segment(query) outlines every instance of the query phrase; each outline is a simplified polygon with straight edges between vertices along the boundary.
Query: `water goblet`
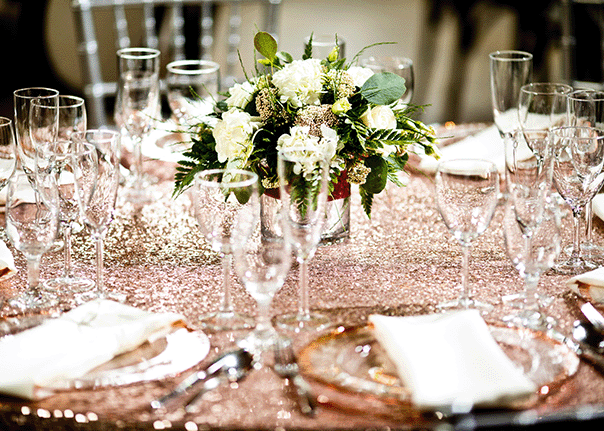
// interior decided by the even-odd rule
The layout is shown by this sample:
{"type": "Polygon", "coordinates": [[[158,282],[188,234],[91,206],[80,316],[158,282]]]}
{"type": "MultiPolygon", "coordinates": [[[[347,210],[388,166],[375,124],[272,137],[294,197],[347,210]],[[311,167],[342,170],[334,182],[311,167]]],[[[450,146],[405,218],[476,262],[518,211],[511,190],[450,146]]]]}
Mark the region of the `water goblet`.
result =
{"type": "Polygon", "coordinates": [[[303,41],[305,51],[309,46],[310,43],[312,47],[312,58],[324,60],[337,48],[337,58],[341,59],[345,58],[345,39],[340,36],[336,36],[327,34],[319,34],[317,35],[313,34],[310,36],[306,36],[303,41]]]}
{"type": "Polygon", "coordinates": [[[467,159],[455,159],[440,162],[437,169],[436,178],[436,201],[439,212],[451,234],[459,241],[462,249],[462,292],[460,297],[454,301],[437,304],[439,309],[477,308],[484,313],[492,310],[492,305],[473,299],[469,288],[469,260],[471,243],[487,229],[494,214],[497,205],[499,190],[499,176],[495,165],[490,161],[467,159]]]}
{"type": "Polygon", "coordinates": [[[9,299],[8,304],[15,309],[22,311],[41,309],[51,307],[59,303],[56,295],[45,292],[40,288],[39,282],[40,264],[41,256],[51,248],[57,234],[58,224],[58,195],[56,179],[53,175],[37,175],[35,178],[26,174],[15,172],[9,179],[7,189],[6,216],[6,233],[13,246],[24,255],[27,260],[27,290],[18,296],[9,299]]]}
{"type": "MultiPolygon", "coordinates": [[[[604,91],[591,89],[583,89],[574,91],[568,95],[568,122],[569,126],[581,126],[601,128],[604,126],[604,91]]],[[[593,216],[592,205],[586,205],[585,214],[585,239],[581,244],[583,252],[592,260],[601,260],[604,256],[604,248],[593,241],[593,227],[592,229],[593,216]]]]}
{"type": "Polygon", "coordinates": [[[149,48],[126,48],[117,50],[119,75],[118,92],[116,100],[116,122],[121,125],[132,142],[133,156],[133,178],[127,194],[129,200],[136,205],[143,205],[151,201],[151,197],[145,187],[142,154],[142,144],[149,135],[153,128],[159,115],[160,103],[160,82],[159,77],[160,51],[149,48]]]}
{"type": "Polygon", "coordinates": [[[585,208],[601,187],[604,181],[604,174],[602,170],[604,163],[604,131],[595,128],[567,126],[553,129],[550,134],[552,149],[554,153],[553,182],[560,195],[571,208],[573,215],[573,248],[570,256],[565,262],[554,265],[554,269],[559,273],[572,275],[582,273],[596,268],[597,265],[585,258],[581,252],[580,233],[580,219],[584,214],[585,208]]]}
{"type": "Polygon", "coordinates": [[[119,166],[121,143],[121,135],[115,131],[96,129],[90,129],[83,132],[78,132],[73,135],[73,150],[71,155],[73,159],[75,187],[78,207],[81,217],[95,241],[96,249],[96,284],[95,289],[82,294],[79,299],[84,300],[91,298],[104,298],[123,301],[125,296],[117,292],[107,292],[104,282],[103,269],[104,238],[109,226],[113,219],[115,210],[120,178],[119,166]]]}
{"type": "Polygon", "coordinates": [[[216,331],[245,329],[253,327],[253,319],[246,315],[234,311],[232,303],[231,292],[232,242],[231,236],[239,213],[245,210],[247,205],[256,205],[255,197],[258,192],[258,177],[255,173],[235,169],[231,170],[215,169],[200,172],[196,174],[193,192],[195,215],[197,221],[204,236],[214,251],[218,252],[222,255],[223,278],[223,293],[222,302],[219,310],[200,317],[200,322],[203,327],[216,331]]]}
{"type": "MultiPolygon", "coordinates": [[[[32,87],[15,90],[13,94],[14,102],[14,124],[16,136],[18,162],[21,169],[26,173],[31,174],[35,174],[36,158],[35,149],[31,137],[31,129],[30,124],[31,118],[31,103],[35,98],[40,105],[44,104],[48,106],[58,106],[58,101],[59,91],[54,89],[42,87],[32,87]]],[[[48,142],[55,141],[58,130],[50,128],[45,132],[48,142]]],[[[46,131],[41,128],[40,133],[46,131]]]]}
{"type": "Polygon", "coordinates": [[[506,135],[519,127],[518,116],[518,103],[520,92],[520,88],[531,81],[533,69],[533,55],[527,52],[510,50],[508,51],[497,51],[489,54],[490,64],[490,79],[492,106],[494,118],[494,122],[502,138],[506,135]]]}
{"type": "Polygon", "coordinates": [[[192,120],[201,115],[206,115],[212,112],[212,103],[217,97],[220,87],[220,67],[218,63],[206,60],[178,60],[170,63],[166,66],[167,70],[166,82],[168,103],[178,123],[182,125],[189,125],[192,120]]]}
{"type": "Polygon", "coordinates": [[[521,128],[526,129],[539,129],[550,130],[553,128],[567,125],[568,116],[567,111],[568,96],[574,89],[570,86],[565,84],[544,82],[540,83],[532,83],[526,84],[521,87],[518,103],[518,117],[521,128]]]}
{"type": "Polygon", "coordinates": [[[10,177],[14,172],[16,164],[16,151],[13,124],[11,119],[4,117],[0,117],[0,190],[4,189],[10,177]]]}
{"type": "Polygon", "coordinates": [[[321,237],[321,232],[325,219],[325,210],[328,192],[329,164],[323,155],[312,150],[293,147],[280,150],[278,154],[278,173],[280,185],[279,190],[284,220],[284,235],[291,244],[297,261],[299,265],[299,305],[297,313],[281,315],[276,318],[277,324],[281,327],[291,331],[299,332],[303,330],[322,330],[331,324],[328,317],[320,313],[310,311],[309,298],[308,265],[315,253],[321,237]]]}
{"type": "Polygon", "coordinates": [[[400,101],[404,104],[409,104],[412,99],[414,88],[414,75],[413,62],[410,58],[397,56],[385,57],[371,57],[361,60],[360,64],[372,70],[376,73],[389,72],[396,74],[404,78],[406,88],[405,93],[401,96],[400,101]]]}
{"type": "MultiPolygon", "coordinates": [[[[278,336],[271,322],[270,306],[275,294],[283,285],[291,265],[291,245],[283,235],[267,237],[261,233],[259,199],[256,194],[250,198],[256,201],[239,213],[232,235],[233,259],[235,272],[246,289],[255,300],[258,308],[255,330],[247,337],[239,343],[253,352],[261,353],[267,351],[275,342],[278,336]]],[[[278,230],[283,231],[283,219],[280,212],[273,217],[273,223],[278,230]]]]}
{"type": "Polygon", "coordinates": [[[519,271],[524,283],[524,292],[520,297],[521,301],[516,305],[518,311],[504,317],[503,320],[515,325],[537,330],[545,330],[555,325],[555,319],[545,313],[542,309],[543,303],[542,299],[543,295],[538,291],[538,286],[541,275],[552,267],[560,252],[561,234],[561,214],[556,200],[548,196],[543,206],[543,211],[539,221],[533,228],[529,237],[517,217],[513,202],[509,199],[505,206],[503,222],[504,243],[507,254],[515,268],[519,271]]]}

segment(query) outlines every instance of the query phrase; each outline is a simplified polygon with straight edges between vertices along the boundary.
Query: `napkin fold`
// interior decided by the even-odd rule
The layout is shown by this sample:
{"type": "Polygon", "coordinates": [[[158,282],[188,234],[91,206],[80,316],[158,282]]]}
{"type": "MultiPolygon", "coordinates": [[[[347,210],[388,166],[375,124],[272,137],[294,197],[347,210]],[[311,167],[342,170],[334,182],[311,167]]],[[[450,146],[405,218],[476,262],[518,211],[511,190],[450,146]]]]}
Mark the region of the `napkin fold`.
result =
{"type": "Polygon", "coordinates": [[[14,262],[14,258],[11,252],[3,241],[0,240],[0,281],[6,280],[16,274],[17,270],[14,262]]]}
{"type": "Polygon", "coordinates": [[[184,318],[180,315],[172,313],[152,313],[112,301],[100,299],[89,302],[64,314],[58,318],[48,320],[38,326],[14,335],[6,336],[0,339],[0,393],[28,399],[40,399],[53,393],[47,389],[64,381],[84,376],[87,372],[121,354],[133,350],[145,342],[169,333],[174,325],[184,323],[184,318]]]}
{"type": "Polygon", "coordinates": [[[488,327],[477,310],[463,310],[449,313],[421,316],[398,317],[373,315],[368,319],[374,326],[374,335],[395,365],[400,378],[410,390],[414,404],[422,410],[444,409],[456,412],[466,412],[475,407],[504,407],[519,399],[532,395],[537,389],[535,384],[510,360],[490,334],[488,327]]]}
{"type": "Polygon", "coordinates": [[[464,158],[479,159],[491,161],[496,165],[499,172],[503,173],[505,169],[505,159],[504,144],[496,127],[490,126],[485,129],[473,135],[447,146],[440,148],[441,154],[441,158],[436,161],[433,157],[425,156],[421,156],[419,169],[427,173],[435,173],[439,162],[445,160],[464,158]]]}
{"type": "Polygon", "coordinates": [[[592,208],[593,214],[594,214],[602,220],[604,220],[604,194],[597,194],[592,200],[591,205],[592,203],[592,208]]]}
{"type": "Polygon", "coordinates": [[[576,293],[582,296],[589,296],[589,301],[600,304],[604,304],[604,267],[601,267],[594,270],[574,276],[567,281],[567,285],[576,293]]]}

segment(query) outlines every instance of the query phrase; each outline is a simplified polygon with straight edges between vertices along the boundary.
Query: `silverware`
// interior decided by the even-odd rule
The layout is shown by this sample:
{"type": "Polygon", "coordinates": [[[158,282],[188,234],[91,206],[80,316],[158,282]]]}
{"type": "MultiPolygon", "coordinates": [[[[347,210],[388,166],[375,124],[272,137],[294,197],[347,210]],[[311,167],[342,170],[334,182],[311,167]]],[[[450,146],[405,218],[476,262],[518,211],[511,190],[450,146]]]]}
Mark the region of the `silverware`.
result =
{"type": "Polygon", "coordinates": [[[194,373],[185,379],[170,393],[162,397],[151,402],[151,408],[155,410],[165,410],[174,401],[183,397],[194,395],[185,405],[185,409],[188,413],[193,410],[193,406],[201,397],[205,393],[219,386],[223,383],[242,379],[254,367],[254,359],[252,354],[248,351],[244,349],[238,349],[226,353],[214,361],[205,369],[194,373]],[[201,389],[197,390],[200,385],[201,389]]]}
{"type": "Polygon", "coordinates": [[[294,386],[299,406],[302,413],[307,416],[314,416],[316,412],[316,402],[312,394],[310,386],[306,380],[300,375],[298,366],[291,342],[279,340],[274,348],[274,371],[281,377],[286,379],[294,386]]]}
{"type": "Polygon", "coordinates": [[[580,320],[576,320],[573,324],[572,336],[568,337],[564,337],[565,344],[573,350],[578,355],[589,362],[601,372],[604,373],[604,341],[602,336],[589,321],[580,320]]]}
{"type": "Polygon", "coordinates": [[[604,334],[604,317],[590,302],[586,301],[581,305],[580,309],[582,313],[589,322],[593,325],[594,329],[600,333],[600,334],[604,334]]]}

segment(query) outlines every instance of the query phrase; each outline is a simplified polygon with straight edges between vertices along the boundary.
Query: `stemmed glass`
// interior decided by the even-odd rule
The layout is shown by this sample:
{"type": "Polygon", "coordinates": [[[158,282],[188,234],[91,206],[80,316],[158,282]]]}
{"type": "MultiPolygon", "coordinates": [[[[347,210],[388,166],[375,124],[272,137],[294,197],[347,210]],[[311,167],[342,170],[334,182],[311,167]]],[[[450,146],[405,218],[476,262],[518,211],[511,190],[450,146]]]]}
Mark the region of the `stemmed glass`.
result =
{"type": "Polygon", "coordinates": [[[230,170],[215,169],[200,172],[196,174],[193,194],[194,198],[195,216],[206,239],[214,251],[221,253],[223,269],[223,296],[222,303],[218,311],[211,313],[200,318],[201,325],[212,330],[235,330],[253,327],[253,319],[243,314],[235,312],[233,308],[231,294],[232,240],[231,236],[239,213],[243,211],[249,214],[247,206],[257,204],[258,184],[258,176],[254,173],[242,170],[230,170]]]}
{"type": "Polygon", "coordinates": [[[300,301],[297,313],[277,316],[276,320],[278,325],[289,330],[298,332],[305,329],[314,330],[321,330],[327,327],[330,323],[329,319],[322,314],[310,311],[309,300],[308,265],[315,253],[320,240],[321,232],[325,219],[325,210],[328,192],[327,187],[329,175],[329,164],[322,154],[318,154],[311,150],[293,147],[280,150],[278,156],[278,173],[280,184],[280,198],[283,204],[284,234],[287,240],[291,242],[299,268],[299,287],[300,301]]]}
{"type": "Polygon", "coordinates": [[[377,73],[386,72],[390,72],[398,75],[405,79],[405,84],[406,90],[400,99],[403,104],[409,104],[412,99],[414,88],[414,75],[413,62],[410,58],[397,56],[393,56],[391,57],[370,57],[361,61],[361,65],[370,69],[377,73]]]}
{"type": "Polygon", "coordinates": [[[514,202],[510,199],[505,206],[503,222],[504,241],[507,254],[514,266],[519,272],[524,282],[524,291],[518,312],[504,317],[504,321],[520,326],[538,330],[544,330],[553,327],[556,321],[542,311],[541,295],[538,291],[538,286],[541,275],[552,267],[560,252],[561,234],[561,215],[555,199],[550,199],[549,195],[544,203],[541,217],[531,230],[531,234],[528,238],[523,224],[518,221],[517,213],[514,202]]]}
{"type": "Polygon", "coordinates": [[[337,48],[338,52],[338,58],[341,59],[345,58],[345,45],[346,47],[345,39],[340,36],[334,37],[334,35],[326,34],[314,34],[311,36],[306,36],[303,41],[304,47],[306,49],[311,41],[312,37],[312,58],[324,60],[331,54],[333,50],[337,48]]]}
{"type": "Polygon", "coordinates": [[[556,271],[563,274],[579,274],[594,269],[596,265],[583,257],[581,250],[580,237],[580,219],[586,207],[601,187],[604,181],[604,174],[602,170],[604,163],[604,131],[595,128],[567,126],[551,130],[552,147],[554,154],[553,183],[561,196],[571,208],[573,215],[574,228],[573,233],[573,249],[568,260],[555,266],[556,271]]]}
{"type": "Polygon", "coordinates": [[[502,138],[507,134],[518,128],[518,103],[520,92],[520,88],[532,80],[533,64],[533,54],[526,52],[509,50],[511,51],[497,51],[489,54],[490,62],[490,76],[492,103],[494,118],[494,122],[502,138]]]}
{"type": "MultiPolygon", "coordinates": [[[[574,91],[568,95],[568,126],[591,127],[602,128],[604,125],[604,91],[591,89],[584,89],[574,91]]],[[[586,236],[581,245],[583,250],[588,258],[593,259],[601,259],[604,255],[604,248],[593,241],[592,220],[593,222],[592,205],[586,205],[585,214],[586,225],[585,230],[586,236]]]]}
{"type": "Polygon", "coordinates": [[[125,48],[117,51],[119,63],[119,79],[116,112],[116,122],[122,125],[132,141],[134,161],[133,166],[133,182],[131,187],[128,191],[128,199],[136,205],[149,203],[151,197],[145,187],[142,158],[142,143],[148,137],[154,126],[159,115],[160,102],[160,83],[159,79],[160,51],[149,48],[125,48]]]}
{"type": "Polygon", "coordinates": [[[32,117],[32,101],[36,100],[37,104],[52,107],[58,106],[58,100],[59,92],[55,89],[40,87],[32,87],[15,90],[13,94],[14,101],[15,128],[17,144],[17,155],[20,167],[24,172],[31,175],[36,173],[38,158],[36,154],[36,141],[53,142],[56,140],[58,131],[58,112],[51,111],[54,116],[42,118],[36,118],[32,117]],[[35,130],[35,134],[32,138],[32,120],[36,120],[35,130]],[[48,121],[45,125],[43,121],[48,121]]]}
{"type": "MultiPolygon", "coordinates": [[[[259,198],[257,193],[250,198],[256,201],[247,205],[245,209],[239,213],[232,235],[233,259],[235,271],[245,288],[256,301],[258,308],[255,330],[238,344],[244,345],[252,351],[263,352],[272,346],[276,340],[277,334],[271,322],[270,305],[275,294],[283,285],[291,265],[291,246],[289,241],[282,236],[275,236],[269,237],[262,235],[259,214],[259,198]]],[[[283,220],[280,212],[275,215],[273,221],[274,225],[283,231],[283,220]]]]}
{"type": "Polygon", "coordinates": [[[16,164],[16,153],[13,123],[11,119],[4,117],[0,117],[0,190],[4,189],[4,188],[8,182],[9,177],[13,174],[16,164]]]}
{"type": "Polygon", "coordinates": [[[568,96],[574,89],[570,86],[565,84],[555,83],[529,83],[521,87],[520,92],[518,110],[518,115],[521,128],[526,129],[539,129],[550,130],[553,128],[567,125],[567,108],[568,96]]]}
{"type": "Polygon", "coordinates": [[[460,297],[454,301],[438,304],[438,308],[444,309],[475,308],[487,313],[492,309],[492,305],[475,300],[471,297],[469,285],[469,260],[471,243],[487,229],[494,214],[497,205],[499,190],[499,176],[495,165],[490,161],[467,159],[456,159],[440,162],[437,169],[436,178],[436,200],[437,206],[446,226],[451,233],[460,243],[462,250],[462,292],[460,297]]]}
{"type": "Polygon", "coordinates": [[[170,63],[166,66],[167,70],[166,81],[168,103],[179,124],[186,125],[198,116],[212,112],[211,104],[216,98],[220,89],[220,67],[218,63],[206,60],[179,60],[170,63]]]}
{"type": "Polygon", "coordinates": [[[10,241],[16,249],[23,253],[27,260],[27,270],[28,274],[27,291],[9,300],[9,305],[20,310],[39,309],[53,306],[58,303],[58,298],[42,291],[39,287],[40,257],[51,248],[57,234],[58,224],[58,194],[55,176],[42,174],[35,177],[25,174],[15,172],[10,178],[8,182],[6,210],[6,232],[10,241]]]}
{"type": "Polygon", "coordinates": [[[120,177],[119,168],[121,141],[121,137],[118,132],[107,130],[91,129],[84,132],[78,132],[73,135],[73,150],[71,154],[74,168],[74,178],[78,208],[82,218],[96,243],[96,289],[81,295],[81,299],[86,299],[91,297],[108,298],[123,301],[126,297],[116,292],[107,292],[104,285],[103,268],[103,252],[104,238],[109,226],[113,219],[116,203],[120,177]]]}

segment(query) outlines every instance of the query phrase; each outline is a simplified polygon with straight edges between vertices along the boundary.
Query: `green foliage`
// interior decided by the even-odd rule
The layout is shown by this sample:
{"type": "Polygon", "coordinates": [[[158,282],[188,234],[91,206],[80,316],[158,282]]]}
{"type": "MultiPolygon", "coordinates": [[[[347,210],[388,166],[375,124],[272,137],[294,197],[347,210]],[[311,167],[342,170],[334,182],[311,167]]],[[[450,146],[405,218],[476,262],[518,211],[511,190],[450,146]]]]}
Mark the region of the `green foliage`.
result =
{"type": "Polygon", "coordinates": [[[389,105],[395,102],[402,97],[406,90],[404,78],[390,72],[383,72],[372,75],[361,88],[360,92],[366,100],[375,105],[389,105]]]}

